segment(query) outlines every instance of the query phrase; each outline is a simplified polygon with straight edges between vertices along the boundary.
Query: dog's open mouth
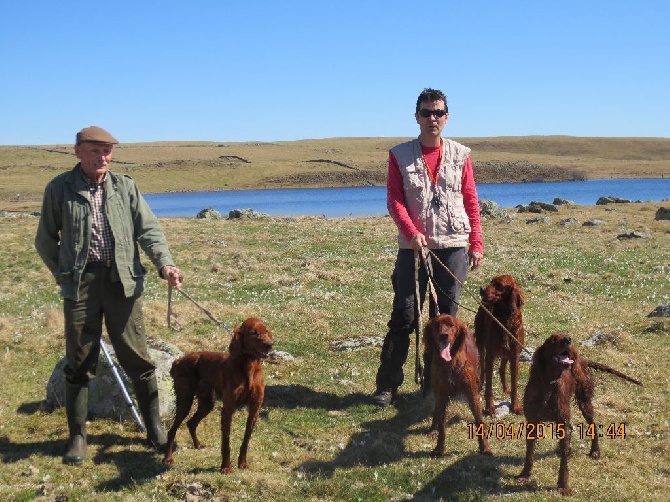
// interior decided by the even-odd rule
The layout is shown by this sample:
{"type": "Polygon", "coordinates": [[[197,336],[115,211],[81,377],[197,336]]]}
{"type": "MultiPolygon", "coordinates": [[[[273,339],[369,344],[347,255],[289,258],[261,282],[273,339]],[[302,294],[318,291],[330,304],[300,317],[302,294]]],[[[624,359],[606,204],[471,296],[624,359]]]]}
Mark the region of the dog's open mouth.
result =
{"type": "Polygon", "coordinates": [[[450,350],[452,345],[446,342],[441,342],[439,346],[440,357],[447,362],[450,362],[452,358],[451,357],[450,350]]]}
{"type": "Polygon", "coordinates": [[[574,360],[570,359],[568,353],[568,351],[566,351],[562,353],[555,356],[554,355],[554,360],[559,364],[566,367],[572,365],[574,362],[574,360]]]}

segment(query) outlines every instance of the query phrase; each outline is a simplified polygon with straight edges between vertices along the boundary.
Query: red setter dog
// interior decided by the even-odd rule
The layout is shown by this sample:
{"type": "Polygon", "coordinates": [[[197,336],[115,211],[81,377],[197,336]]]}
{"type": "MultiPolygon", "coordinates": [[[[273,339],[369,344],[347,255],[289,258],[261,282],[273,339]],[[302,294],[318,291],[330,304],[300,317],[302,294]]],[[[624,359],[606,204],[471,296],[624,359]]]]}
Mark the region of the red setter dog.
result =
{"type": "Polygon", "coordinates": [[[507,384],[506,375],[506,369],[509,362],[511,377],[511,411],[516,414],[523,414],[523,409],[520,404],[517,390],[519,371],[519,357],[524,341],[524,332],[522,314],[522,308],[525,302],[524,294],[512,275],[500,275],[492,279],[490,283],[480,289],[482,304],[475,315],[475,336],[480,358],[481,383],[485,382],[485,402],[484,413],[493,416],[496,412],[492,386],[494,363],[497,357],[501,358],[499,372],[504,392],[510,393],[510,388],[507,384]],[[513,335],[516,340],[512,339],[491,316],[489,312],[513,335]]]}
{"type": "MultiPolygon", "coordinates": [[[[438,430],[437,444],[432,453],[433,457],[444,454],[446,409],[451,398],[461,394],[466,396],[477,426],[483,422],[479,396],[478,365],[479,357],[475,341],[463,322],[452,316],[443,314],[435,317],[426,324],[423,334],[424,356],[431,358],[431,384],[435,397],[433,421],[438,430]]],[[[479,436],[479,453],[491,455],[492,453],[485,437],[479,436]]]]}
{"type": "MultiPolygon", "coordinates": [[[[526,420],[526,433],[530,432],[543,422],[556,422],[555,435],[559,440],[560,464],[558,480],[558,488],[561,494],[570,495],[571,491],[568,485],[568,457],[570,453],[571,427],[570,420],[571,416],[570,401],[574,397],[585,419],[590,425],[594,423],[594,413],[592,401],[595,390],[590,368],[601,370],[640,385],[641,383],[607,366],[581,358],[575,348],[569,335],[556,333],[550,336],[536,351],[533,356],[529,379],[523,398],[526,420]]],[[[518,478],[520,482],[527,483],[533,469],[535,442],[537,434],[533,433],[532,438],[527,435],[525,463],[522,471],[518,478]]],[[[600,457],[597,426],[591,442],[590,456],[596,460],[600,457]]]]}
{"type": "Polygon", "coordinates": [[[163,462],[169,465],[173,464],[173,453],[176,433],[180,425],[190,412],[194,398],[197,397],[198,405],[195,414],[186,422],[195,448],[200,449],[204,447],[196,435],[197,425],[213,410],[217,397],[222,400],[221,418],[222,454],[221,473],[231,473],[230,450],[230,438],[232,418],[236,410],[244,406],[248,406],[248,415],[245,432],[238,459],[238,468],[247,469],[247,451],[250,438],[258,417],[264,397],[265,389],[261,360],[267,357],[273,345],[273,336],[262,320],[255,318],[249,318],[234,330],[228,353],[214,352],[197,352],[189,353],[174,361],[171,369],[176,397],[176,410],[173,424],[168,433],[167,449],[163,462]]]}

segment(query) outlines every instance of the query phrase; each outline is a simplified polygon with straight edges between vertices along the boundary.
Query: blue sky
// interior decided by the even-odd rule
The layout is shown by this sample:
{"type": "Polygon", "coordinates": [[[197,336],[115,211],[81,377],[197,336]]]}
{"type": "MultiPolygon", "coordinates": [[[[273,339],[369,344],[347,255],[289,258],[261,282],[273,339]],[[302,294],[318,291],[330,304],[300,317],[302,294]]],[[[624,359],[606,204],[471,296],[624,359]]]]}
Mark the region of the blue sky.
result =
{"type": "Polygon", "coordinates": [[[547,1],[479,0],[424,2],[392,0],[178,1],[57,1],[4,2],[0,10],[0,145],[73,143],[76,131],[91,124],[107,128],[122,142],[189,140],[226,141],[272,141],[355,136],[408,137],[419,133],[413,116],[416,97],[424,87],[440,88],[449,98],[450,117],[444,135],[455,137],[542,135],[670,137],[670,29],[670,3],[666,0],[627,2],[616,0],[547,1]]]}

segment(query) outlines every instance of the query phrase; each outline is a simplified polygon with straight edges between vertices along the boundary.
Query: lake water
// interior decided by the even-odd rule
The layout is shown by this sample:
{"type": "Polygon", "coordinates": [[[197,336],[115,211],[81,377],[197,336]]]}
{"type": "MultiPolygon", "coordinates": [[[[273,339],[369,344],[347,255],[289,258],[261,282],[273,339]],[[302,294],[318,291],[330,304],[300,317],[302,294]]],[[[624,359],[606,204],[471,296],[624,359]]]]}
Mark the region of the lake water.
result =
{"type": "MultiPolygon", "coordinates": [[[[250,209],[275,216],[365,217],[386,215],[386,187],[366,187],[246,190],[145,194],[145,198],[156,215],[164,217],[193,217],[202,209],[213,208],[226,217],[231,209],[250,209]]],[[[552,202],[557,196],[581,205],[593,205],[601,196],[610,196],[633,200],[650,201],[660,201],[670,197],[670,178],[653,179],[614,179],[579,181],[485,184],[477,184],[479,198],[493,200],[501,207],[514,207],[520,204],[528,204],[532,201],[552,202]]]]}

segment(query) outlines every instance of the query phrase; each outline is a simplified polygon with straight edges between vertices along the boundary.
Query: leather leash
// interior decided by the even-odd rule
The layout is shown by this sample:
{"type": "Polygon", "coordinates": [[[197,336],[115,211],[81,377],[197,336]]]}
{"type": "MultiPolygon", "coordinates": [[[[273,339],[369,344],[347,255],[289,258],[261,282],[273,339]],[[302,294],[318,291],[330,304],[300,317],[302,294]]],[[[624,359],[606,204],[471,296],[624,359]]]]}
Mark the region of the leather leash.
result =
{"type": "Polygon", "coordinates": [[[522,348],[522,350],[532,356],[532,352],[521,343],[518,340],[483,304],[465,285],[445,264],[441,262],[437,255],[431,250],[426,248],[431,257],[434,257],[438,264],[440,264],[454,279],[461,287],[464,290],[471,296],[478,305],[481,308],[498,324],[504,332],[522,348]]]}
{"type": "MultiPolygon", "coordinates": [[[[219,320],[215,317],[206,309],[199,304],[187,293],[181,288],[175,288],[178,292],[184,296],[209,317],[213,321],[217,324],[217,326],[226,330],[228,334],[233,335],[233,330],[228,327],[224,322],[219,320]]],[[[172,292],[173,288],[170,286],[168,286],[168,297],[167,320],[168,327],[171,327],[171,318],[175,317],[172,311],[172,292]]]]}

